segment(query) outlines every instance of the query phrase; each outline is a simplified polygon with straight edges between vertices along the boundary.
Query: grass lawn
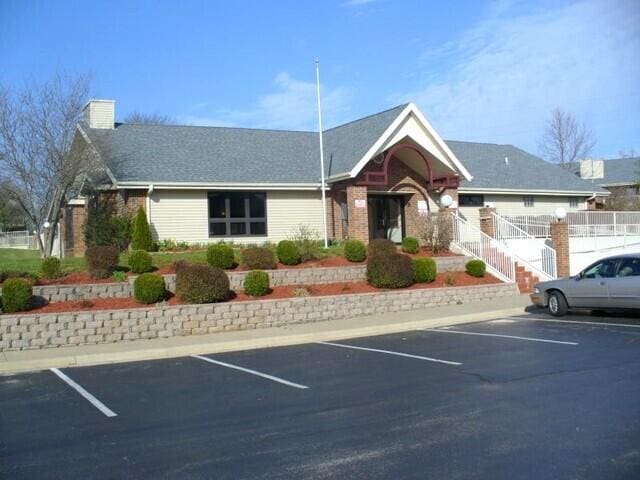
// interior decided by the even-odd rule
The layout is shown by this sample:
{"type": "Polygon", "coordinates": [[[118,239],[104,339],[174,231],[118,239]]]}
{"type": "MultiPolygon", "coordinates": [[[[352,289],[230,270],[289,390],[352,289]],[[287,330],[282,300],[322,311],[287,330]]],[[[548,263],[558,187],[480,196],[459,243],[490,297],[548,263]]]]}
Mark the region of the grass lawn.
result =
{"type": "MultiPolygon", "coordinates": [[[[0,248],[0,271],[16,271],[39,275],[42,261],[38,250],[27,250],[0,248]]],[[[162,252],[152,253],[153,263],[157,268],[169,266],[175,261],[182,260],[192,263],[206,263],[206,250],[191,250],[193,251],[175,252],[162,252]]],[[[62,260],[62,269],[64,273],[71,273],[86,270],[86,265],[83,257],[70,257],[62,260]]],[[[325,257],[335,255],[342,255],[343,252],[342,245],[332,245],[328,249],[320,248],[319,257],[325,257]]],[[[128,264],[128,253],[123,253],[120,257],[119,265],[125,268],[128,264]]],[[[236,261],[240,262],[239,253],[239,249],[235,249],[236,261]]]]}

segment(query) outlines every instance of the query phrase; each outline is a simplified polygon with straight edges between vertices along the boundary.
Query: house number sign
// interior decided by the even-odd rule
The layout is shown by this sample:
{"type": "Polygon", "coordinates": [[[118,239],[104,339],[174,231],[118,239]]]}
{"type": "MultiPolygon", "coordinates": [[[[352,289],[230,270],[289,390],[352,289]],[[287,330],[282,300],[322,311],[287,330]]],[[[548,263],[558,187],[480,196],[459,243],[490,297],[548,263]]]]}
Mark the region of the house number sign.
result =
{"type": "Polygon", "coordinates": [[[355,199],[355,208],[359,208],[362,209],[366,208],[367,204],[366,200],[364,199],[355,199]]]}

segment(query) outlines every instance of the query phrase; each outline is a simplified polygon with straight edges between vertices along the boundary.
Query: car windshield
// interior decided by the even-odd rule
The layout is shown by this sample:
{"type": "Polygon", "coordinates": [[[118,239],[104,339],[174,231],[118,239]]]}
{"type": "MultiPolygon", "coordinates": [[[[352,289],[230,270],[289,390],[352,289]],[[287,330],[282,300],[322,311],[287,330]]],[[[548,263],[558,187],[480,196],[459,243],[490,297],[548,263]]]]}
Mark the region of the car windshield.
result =
{"type": "Polygon", "coordinates": [[[615,276],[617,261],[615,258],[610,260],[605,260],[597,263],[593,265],[584,271],[583,278],[610,278],[615,276]]]}

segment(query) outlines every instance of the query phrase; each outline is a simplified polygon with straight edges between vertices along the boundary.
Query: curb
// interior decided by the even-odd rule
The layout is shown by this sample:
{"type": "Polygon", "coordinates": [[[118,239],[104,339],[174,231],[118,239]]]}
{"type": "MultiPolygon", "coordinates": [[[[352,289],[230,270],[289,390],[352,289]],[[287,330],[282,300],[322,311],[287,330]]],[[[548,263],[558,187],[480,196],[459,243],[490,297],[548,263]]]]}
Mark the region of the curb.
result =
{"type": "Polygon", "coordinates": [[[452,318],[447,317],[380,325],[367,326],[322,332],[291,334],[271,337],[228,341],[216,341],[197,343],[199,337],[193,336],[194,343],[185,345],[154,347],[136,347],[140,342],[126,344],[127,349],[122,351],[98,353],[60,355],[39,359],[0,362],[0,375],[6,375],[36,371],[52,368],[63,368],[173,358],[187,356],[295,345],[324,341],[331,341],[404,332],[427,327],[436,327],[468,323],[493,319],[522,313],[522,307],[459,315],[452,318]]]}

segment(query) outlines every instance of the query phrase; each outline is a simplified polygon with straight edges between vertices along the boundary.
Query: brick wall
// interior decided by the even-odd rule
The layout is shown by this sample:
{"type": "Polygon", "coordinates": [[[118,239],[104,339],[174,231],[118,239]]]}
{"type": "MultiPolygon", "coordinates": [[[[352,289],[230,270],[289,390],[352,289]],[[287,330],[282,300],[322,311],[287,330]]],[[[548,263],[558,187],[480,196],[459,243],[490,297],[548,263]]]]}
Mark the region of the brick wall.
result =
{"type": "Polygon", "coordinates": [[[479,215],[480,227],[481,231],[487,235],[492,238],[496,238],[496,234],[494,218],[491,214],[496,212],[496,208],[484,207],[479,208],[479,215]]]}
{"type": "Polygon", "coordinates": [[[348,228],[349,239],[356,239],[368,243],[369,239],[368,205],[367,202],[367,188],[362,186],[348,185],[346,190],[348,209],[348,217],[349,221],[348,228]],[[359,206],[355,207],[357,203],[359,206]]]}
{"type": "MultiPolygon", "coordinates": [[[[290,269],[284,269],[269,271],[271,286],[294,285],[306,285],[362,281],[366,281],[366,264],[343,267],[306,268],[290,269]]],[[[121,282],[75,285],[54,285],[34,286],[33,291],[35,296],[41,297],[50,302],[99,298],[127,298],[133,296],[133,277],[127,282],[121,282]]],[[[465,263],[471,258],[460,256],[453,257],[435,257],[438,272],[457,271],[464,271],[465,263]]],[[[241,289],[247,272],[228,272],[231,288],[235,290],[241,289]]],[[[168,290],[173,292],[175,288],[175,275],[164,275],[168,290]]]]}
{"type": "Polygon", "coordinates": [[[138,309],[73,313],[0,315],[0,351],[28,349],[137,340],[212,333],[224,331],[263,328],[292,324],[341,319],[397,311],[422,310],[429,307],[465,303],[507,297],[518,294],[515,284],[497,284],[481,286],[394,291],[361,294],[252,301],[186,306],[157,306],[138,309]]]}

